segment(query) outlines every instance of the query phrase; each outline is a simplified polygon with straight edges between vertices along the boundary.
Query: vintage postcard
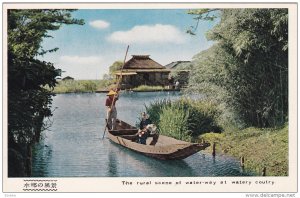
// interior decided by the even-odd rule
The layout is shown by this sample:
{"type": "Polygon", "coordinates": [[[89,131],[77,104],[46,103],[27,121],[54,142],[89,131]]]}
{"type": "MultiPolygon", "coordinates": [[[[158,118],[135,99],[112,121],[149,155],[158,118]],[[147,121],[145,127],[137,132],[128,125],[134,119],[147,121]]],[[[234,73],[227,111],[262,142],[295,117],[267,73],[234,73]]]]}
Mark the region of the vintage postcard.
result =
{"type": "Polygon", "coordinates": [[[297,3],[110,3],[6,3],[2,7],[3,21],[3,193],[108,192],[227,192],[260,193],[280,193],[285,197],[293,197],[297,191],[297,59],[297,3]]]}

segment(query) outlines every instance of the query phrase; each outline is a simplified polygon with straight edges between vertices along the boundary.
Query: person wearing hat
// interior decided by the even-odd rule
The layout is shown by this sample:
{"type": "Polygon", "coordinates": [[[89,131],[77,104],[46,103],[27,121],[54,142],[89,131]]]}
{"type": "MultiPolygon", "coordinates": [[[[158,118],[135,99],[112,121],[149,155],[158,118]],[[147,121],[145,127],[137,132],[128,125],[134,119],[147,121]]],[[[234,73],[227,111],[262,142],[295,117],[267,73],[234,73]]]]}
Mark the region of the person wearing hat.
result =
{"type": "Polygon", "coordinates": [[[116,128],[117,111],[115,106],[118,99],[118,93],[116,91],[112,90],[111,89],[107,95],[109,97],[107,97],[105,105],[107,109],[107,124],[109,129],[115,130],[116,128]]]}

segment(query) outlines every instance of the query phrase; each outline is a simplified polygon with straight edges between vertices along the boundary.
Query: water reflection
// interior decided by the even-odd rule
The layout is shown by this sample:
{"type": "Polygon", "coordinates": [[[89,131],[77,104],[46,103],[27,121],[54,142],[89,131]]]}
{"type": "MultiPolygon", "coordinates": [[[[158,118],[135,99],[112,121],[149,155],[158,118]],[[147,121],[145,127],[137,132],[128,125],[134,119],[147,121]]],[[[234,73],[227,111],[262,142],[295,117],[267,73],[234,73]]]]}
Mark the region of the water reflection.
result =
{"type": "MultiPolygon", "coordinates": [[[[109,170],[112,168],[117,170],[116,163],[116,158],[124,157],[125,159],[121,165],[122,167],[126,167],[127,169],[126,173],[118,176],[145,176],[145,177],[154,176],[156,177],[161,175],[168,176],[176,176],[180,177],[189,176],[193,176],[195,175],[192,168],[184,160],[180,160],[164,161],[152,158],[123,147],[111,141],[112,146],[114,146],[117,150],[118,154],[111,152],[109,154],[109,159],[115,164],[109,163],[109,170]]],[[[117,176],[119,175],[110,175],[113,176],[117,176]]]]}
{"type": "MultiPolygon", "coordinates": [[[[171,161],[162,161],[151,158],[135,152],[116,144],[105,138],[102,140],[105,122],[105,105],[106,94],[93,94],[61,94],[54,97],[53,104],[53,108],[57,107],[53,117],[54,123],[49,131],[44,132],[45,137],[40,143],[35,146],[33,156],[33,177],[40,177],[129,177],[165,177],[220,176],[236,176],[249,175],[248,173],[241,171],[238,161],[232,158],[217,155],[214,159],[210,154],[200,152],[183,160],[171,161]]],[[[150,92],[146,93],[122,93],[117,105],[119,118],[133,125],[137,120],[137,116],[143,111],[146,105],[158,99],[166,99],[175,100],[181,96],[178,92],[150,92]]]]}
{"type": "Polygon", "coordinates": [[[117,171],[116,155],[112,152],[109,152],[108,155],[108,162],[107,169],[108,171],[107,176],[117,176],[118,169],[117,171]]]}
{"type": "Polygon", "coordinates": [[[47,164],[50,160],[52,157],[52,151],[51,146],[40,144],[38,144],[33,151],[33,161],[41,165],[36,168],[33,168],[32,173],[34,175],[38,177],[40,177],[47,176],[48,174],[47,164]]]}

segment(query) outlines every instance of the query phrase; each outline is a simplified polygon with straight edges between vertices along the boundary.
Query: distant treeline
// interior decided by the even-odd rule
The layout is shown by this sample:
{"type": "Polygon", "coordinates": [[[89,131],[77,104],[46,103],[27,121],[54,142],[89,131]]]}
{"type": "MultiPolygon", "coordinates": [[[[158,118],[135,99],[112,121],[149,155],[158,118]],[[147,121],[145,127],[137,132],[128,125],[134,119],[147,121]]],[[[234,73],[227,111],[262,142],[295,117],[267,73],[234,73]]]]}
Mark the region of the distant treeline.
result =
{"type": "Polygon", "coordinates": [[[100,90],[108,90],[111,85],[113,85],[113,81],[111,80],[63,80],[58,82],[52,91],[55,93],[59,94],[60,93],[75,93],[94,92],[100,90]]]}
{"type": "MultiPolygon", "coordinates": [[[[100,91],[107,91],[111,89],[111,88],[115,88],[116,85],[114,80],[107,79],[104,79],[100,80],[65,80],[59,81],[53,89],[51,89],[48,87],[46,88],[56,94],[67,93],[86,93],[100,91]]],[[[164,90],[164,87],[160,86],[152,86],[142,85],[131,90],[136,91],[160,91],[164,90]]]]}

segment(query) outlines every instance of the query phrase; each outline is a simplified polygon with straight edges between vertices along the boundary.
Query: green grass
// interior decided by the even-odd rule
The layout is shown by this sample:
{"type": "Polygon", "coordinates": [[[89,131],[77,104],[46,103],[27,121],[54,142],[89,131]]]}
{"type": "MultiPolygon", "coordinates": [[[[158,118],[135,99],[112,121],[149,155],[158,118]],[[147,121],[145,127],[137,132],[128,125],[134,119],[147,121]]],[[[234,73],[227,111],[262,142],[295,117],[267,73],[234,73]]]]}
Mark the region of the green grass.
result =
{"type": "MultiPolygon", "coordinates": [[[[223,134],[209,133],[201,135],[199,141],[204,140],[212,144],[216,142],[217,153],[224,153],[228,154],[237,158],[244,157],[245,161],[245,168],[254,171],[260,175],[264,167],[266,167],[266,172],[267,176],[288,176],[288,124],[285,127],[277,129],[267,129],[251,128],[247,128],[243,130],[225,131],[223,134]]],[[[212,150],[212,147],[208,148],[212,150]]]]}
{"type": "Polygon", "coordinates": [[[192,131],[190,131],[188,123],[189,116],[189,112],[186,112],[183,108],[176,106],[172,105],[174,106],[167,107],[163,107],[162,110],[159,123],[159,127],[161,134],[163,134],[167,136],[173,137],[180,140],[190,141],[191,139],[191,135],[192,131]]]}
{"type": "MultiPolygon", "coordinates": [[[[53,91],[55,93],[77,93],[90,92],[94,92],[98,90],[110,90],[110,89],[115,87],[116,85],[114,80],[66,80],[64,81],[59,81],[53,91]]],[[[142,85],[133,89],[135,91],[162,91],[165,89],[161,86],[152,86],[142,85]]]]}
{"type": "MultiPolygon", "coordinates": [[[[226,127],[218,122],[221,112],[217,109],[217,105],[213,103],[205,101],[196,101],[185,99],[181,99],[177,101],[163,100],[153,101],[150,105],[146,106],[146,110],[153,122],[158,125],[161,134],[187,141],[200,142],[204,140],[212,144],[216,143],[217,152],[235,157],[237,159],[244,157],[244,165],[245,169],[255,172],[260,175],[263,169],[266,168],[266,176],[288,176],[288,124],[281,128],[269,128],[265,129],[249,127],[242,130],[232,127],[226,127]],[[223,133],[213,133],[217,131],[223,133]]],[[[205,150],[212,153],[212,145],[205,150]]]]}
{"type": "Polygon", "coordinates": [[[197,101],[186,99],[180,99],[180,100],[172,102],[169,100],[164,100],[156,101],[152,102],[149,106],[146,106],[146,112],[150,115],[151,119],[158,127],[161,133],[162,134],[173,137],[177,139],[188,141],[192,141],[200,135],[200,134],[208,132],[220,132],[222,129],[215,120],[219,113],[215,105],[202,101],[197,101]]]}
{"type": "Polygon", "coordinates": [[[55,93],[77,93],[90,92],[94,92],[98,90],[108,90],[109,88],[113,83],[113,81],[111,80],[66,80],[64,81],[59,81],[53,91],[55,93]]]}
{"type": "Polygon", "coordinates": [[[132,89],[135,91],[161,91],[165,89],[161,86],[152,86],[142,85],[140,86],[139,86],[135,88],[132,89]]]}

